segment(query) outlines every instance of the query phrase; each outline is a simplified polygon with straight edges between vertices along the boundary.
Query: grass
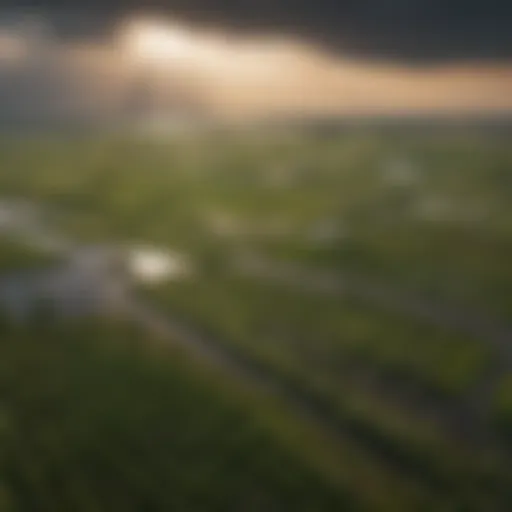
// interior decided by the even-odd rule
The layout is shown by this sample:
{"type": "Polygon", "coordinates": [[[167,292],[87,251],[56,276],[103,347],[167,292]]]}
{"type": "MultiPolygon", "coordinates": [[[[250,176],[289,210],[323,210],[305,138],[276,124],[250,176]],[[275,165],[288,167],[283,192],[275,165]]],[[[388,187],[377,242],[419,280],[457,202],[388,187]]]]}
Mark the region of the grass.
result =
{"type": "Polygon", "coordinates": [[[56,258],[52,255],[34,248],[30,247],[24,243],[6,239],[0,240],[0,272],[3,274],[8,274],[11,272],[15,272],[37,270],[48,267],[56,262],[56,258]]]}
{"type": "MultiPolygon", "coordinates": [[[[249,137],[234,141],[219,139],[163,144],[120,139],[11,141],[0,149],[0,189],[6,197],[22,197],[46,206],[55,227],[81,241],[140,241],[181,251],[191,258],[196,274],[189,281],[173,282],[144,293],[146,299],[168,314],[179,316],[247,366],[257,368],[319,413],[338,432],[337,441],[288,414],[286,402],[222,381],[175,352],[165,357],[140,348],[143,334],[106,326],[5,331],[0,362],[0,444],[5,455],[0,488],[0,508],[18,510],[346,510],[356,506],[371,510],[507,510],[510,500],[510,384],[508,376],[491,386],[501,355],[485,336],[437,327],[376,303],[286,288],[237,276],[230,265],[237,253],[260,254],[317,271],[359,276],[435,303],[474,311],[498,325],[510,324],[512,281],[509,262],[512,257],[512,151],[505,141],[486,136],[400,137],[347,134],[327,139],[301,137],[257,143],[249,137]],[[238,229],[215,231],[215,217],[225,218],[238,229]],[[404,179],[395,169],[408,168],[404,179]]],[[[7,271],[36,264],[12,245],[0,249],[0,266],[7,271]]]]}
{"type": "Polygon", "coordinates": [[[136,510],[282,510],[291,506],[295,510],[326,510],[353,509],[346,493],[330,484],[297,453],[280,442],[278,435],[260,421],[254,411],[212,374],[203,371],[178,353],[157,353],[140,344],[149,342],[129,329],[108,325],[91,325],[55,328],[46,324],[21,330],[4,329],[0,346],[0,449],[3,510],[87,511],[136,510]]]}
{"type": "Polygon", "coordinates": [[[512,375],[508,374],[500,382],[494,398],[494,419],[499,428],[503,430],[507,437],[512,441],[512,375]]]}

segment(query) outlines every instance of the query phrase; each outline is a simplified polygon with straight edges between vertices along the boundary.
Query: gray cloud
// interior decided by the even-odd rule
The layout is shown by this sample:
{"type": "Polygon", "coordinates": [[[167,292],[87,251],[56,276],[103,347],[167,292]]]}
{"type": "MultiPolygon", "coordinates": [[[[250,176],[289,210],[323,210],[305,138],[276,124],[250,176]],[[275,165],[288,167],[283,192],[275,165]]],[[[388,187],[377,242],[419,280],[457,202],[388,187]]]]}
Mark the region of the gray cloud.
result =
{"type": "Polygon", "coordinates": [[[107,34],[116,21],[128,14],[147,10],[179,16],[186,21],[205,22],[242,31],[250,30],[284,32],[305,37],[346,54],[369,57],[423,62],[445,60],[476,59],[508,59],[512,57],[512,3],[508,0],[236,0],[147,0],[140,2],[133,0],[88,0],[86,8],[81,0],[5,0],[5,13],[38,12],[50,18],[57,34],[62,37],[93,37],[107,34]]]}
{"type": "MultiPolygon", "coordinates": [[[[341,52],[328,52],[298,36],[273,38],[249,35],[251,31],[226,32],[197,29],[195,25],[133,18],[135,25],[103,20],[105,28],[81,17],[83,31],[71,30],[73,16],[67,16],[66,32],[55,31],[60,26],[55,19],[19,12],[0,22],[0,128],[69,125],[125,124],[160,116],[164,122],[177,114],[245,119],[269,116],[390,115],[409,113],[499,114],[512,111],[512,66],[506,62],[437,62],[428,66],[411,65],[401,60],[358,59],[341,52]],[[145,30],[145,56],[133,46],[133,35],[141,35],[141,29],[145,30]],[[132,36],[124,38],[123,26],[132,36]],[[146,62],[147,52],[155,54],[146,62]],[[147,36],[152,41],[149,50],[147,36]]],[[[65,11],[59,11],[63,23],[65,11]]]]}

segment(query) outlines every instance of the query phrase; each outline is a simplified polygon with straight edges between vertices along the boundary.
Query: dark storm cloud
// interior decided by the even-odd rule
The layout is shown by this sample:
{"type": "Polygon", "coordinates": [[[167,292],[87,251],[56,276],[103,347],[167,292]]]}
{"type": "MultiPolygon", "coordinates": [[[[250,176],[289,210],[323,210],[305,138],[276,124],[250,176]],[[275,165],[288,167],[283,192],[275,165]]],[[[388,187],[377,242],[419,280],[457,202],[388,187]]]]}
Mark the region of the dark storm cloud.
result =
{"type": "Polygon", "coordinates": [[[60,36],[70,37],[106,35],[116,21],[129,14],[146,11],[175,15],[186,21],[211,23],[225,27],[243,30],[282,32],[304,36],[342,52],[360,56],[407,59],[413,61],[460,59],[507,59],[512,57],[512,2],[508,0],[144,0],[113,0],[109,1],[89,0],[3,0],[4,12],[24,10],[42,13],[51,18],[60,36]]]}

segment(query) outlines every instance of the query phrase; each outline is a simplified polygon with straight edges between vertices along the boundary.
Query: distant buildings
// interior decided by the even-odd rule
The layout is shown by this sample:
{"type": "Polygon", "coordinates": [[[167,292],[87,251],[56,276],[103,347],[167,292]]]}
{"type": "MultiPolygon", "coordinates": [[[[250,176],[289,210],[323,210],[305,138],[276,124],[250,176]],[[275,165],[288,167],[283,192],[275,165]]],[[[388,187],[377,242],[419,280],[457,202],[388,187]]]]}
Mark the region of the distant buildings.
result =
{"type": "Polygon", "coordinates": [[[409,159],[401,157],[403,158],[396,158],[386,162],[383,167],[383,177],[387,184],[399,187],[405,187],[417,185],[422,176],[422,170],[418,165],[409,159]]]}
{"type": "Polygon", "coordinates": [[[127,270],[131,278],[139,282],[147,284],[158,283],[164,281],[183,278],[190,274],[191,270],[191,266],[189,261],[184,254],[179,253],[175,251],[169,251],[148,246],[131,247],[127,252],[126,259],[127,270]]]}

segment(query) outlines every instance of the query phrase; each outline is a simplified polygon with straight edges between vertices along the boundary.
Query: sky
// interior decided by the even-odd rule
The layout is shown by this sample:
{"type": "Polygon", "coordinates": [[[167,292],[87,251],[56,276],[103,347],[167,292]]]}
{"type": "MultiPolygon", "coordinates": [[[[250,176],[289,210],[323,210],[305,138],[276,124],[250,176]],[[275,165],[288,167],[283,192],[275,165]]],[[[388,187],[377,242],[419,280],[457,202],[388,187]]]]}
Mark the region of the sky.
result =
{"type": "Polygon", "coordinates": [[[44,122],[48,119],[128,120],[148,116],[189,115],[227,119],[254,119],[284,116],[298,116],[484,114],[512,113],[512,2],[501,0],[150,0],[87,1],[69,0],[3,0],[0,9],[0,123],[44,122]]]}

